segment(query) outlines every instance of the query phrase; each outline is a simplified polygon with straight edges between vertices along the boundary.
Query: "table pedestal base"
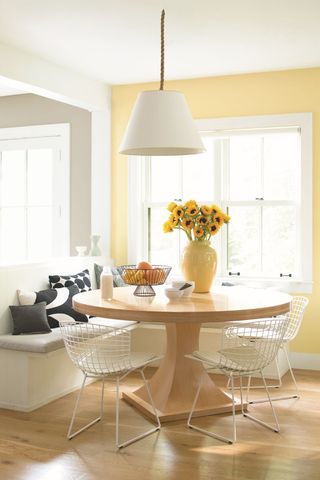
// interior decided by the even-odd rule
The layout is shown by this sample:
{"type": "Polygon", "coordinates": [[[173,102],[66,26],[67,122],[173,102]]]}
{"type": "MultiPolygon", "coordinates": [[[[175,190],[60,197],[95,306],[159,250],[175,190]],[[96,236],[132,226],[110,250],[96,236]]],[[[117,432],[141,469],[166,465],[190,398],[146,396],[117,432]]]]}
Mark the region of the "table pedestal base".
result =
{"type": "MultiPolygon", "coordinates": [[[[191,409],[193,400],[202,375],[204,375],[202,386],[194,414],[194,416],[204,416],[232,411],[232,402],[230,397],[219,389],[212,379],[205,371],[202,363],[186,358],[185,355],[199,349],[200,324],[166,324],[167,336],[167,350],[159,368],[150,380],[150,388],[161,422],[178,420],[187,418],[191,409]]],[[[149,417],[155,419],[152,408],[148,401],[148,396],[144,386],[132,393],[124,393],[123,398],[149,417]]],[[[236,405],[236,409],[240,410],[240,405],[236,405]]]]}

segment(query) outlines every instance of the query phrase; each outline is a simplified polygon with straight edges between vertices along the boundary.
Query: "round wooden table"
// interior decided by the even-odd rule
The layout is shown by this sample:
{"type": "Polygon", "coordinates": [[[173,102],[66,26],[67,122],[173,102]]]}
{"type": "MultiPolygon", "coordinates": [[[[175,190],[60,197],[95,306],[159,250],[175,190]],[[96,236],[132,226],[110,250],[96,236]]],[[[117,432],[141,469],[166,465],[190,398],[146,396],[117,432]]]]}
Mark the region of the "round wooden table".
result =
{"type": "MultiPolygon", "coordinates": [[[[170,301],[164,294],[162,286],[157,288],[155,297],[137,297],[133,295],[134,289],[130,287],[114,288],[114,298],[110,301],[103,301],[98,290],[81,293],[73,297],[73,306],[79,312],[100,317],[152,323],[162,323],[166,325],[167,339],[166,352],[157,371],[150,380],[150,387],[161,421],[166,421],[186,418],[190,410],[195,393],[204,369],[201,363],[185,358],[185,355],[199,349],[199,339],[201,324],[211,322],[229,322],[269,317],[287,313],[290,309],[292,297],[286,294],[270,290],[252,289],[241,287],[219,287],[206,294],[195,294],[170,301]]],[[[217,386],[209,375],[205,373],[205,380],[199,397],[195,414],[200,416],[231,411],[232,406],[230,397],[217,386]]],[[[124,399],[151,417],[154,417],[145,389],[141,387],[136,392],[123,394],[124,399]]],[[[152,345],[146,345],[146,350],[152,351],[152,345]]]]}

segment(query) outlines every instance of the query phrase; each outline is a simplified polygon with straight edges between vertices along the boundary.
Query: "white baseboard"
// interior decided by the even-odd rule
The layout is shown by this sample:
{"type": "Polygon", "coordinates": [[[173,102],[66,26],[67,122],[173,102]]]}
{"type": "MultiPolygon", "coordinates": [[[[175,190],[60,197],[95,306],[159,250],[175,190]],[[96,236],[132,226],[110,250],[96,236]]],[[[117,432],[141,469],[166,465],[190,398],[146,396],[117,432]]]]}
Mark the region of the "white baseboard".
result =
{"type": "Polygon", "coordinates": [[[312,354],[304,353],[290,352],[289,355],[290,360],[292,368],[300,369],[313,370],[320,370],[320,354],[312,354]]]}

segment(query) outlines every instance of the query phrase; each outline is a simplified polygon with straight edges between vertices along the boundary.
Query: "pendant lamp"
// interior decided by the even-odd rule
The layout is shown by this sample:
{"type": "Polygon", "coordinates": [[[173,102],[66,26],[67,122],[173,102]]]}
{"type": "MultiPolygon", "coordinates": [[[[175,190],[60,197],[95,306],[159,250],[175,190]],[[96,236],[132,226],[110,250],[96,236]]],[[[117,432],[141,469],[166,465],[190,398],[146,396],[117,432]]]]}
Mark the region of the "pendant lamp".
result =
{"type": "Polygon", "coordinates": [[[140,92],[137,98],[131,114],[127,128],[118,152],[127,155],[152,156],[164,156],[198,154],[205,150],[200,136],[190,112],[184,96],[180,91],[164,90],[164,23],[165,11],[162,9],[161,18],[161,64],[160,89],[140,92]]]}

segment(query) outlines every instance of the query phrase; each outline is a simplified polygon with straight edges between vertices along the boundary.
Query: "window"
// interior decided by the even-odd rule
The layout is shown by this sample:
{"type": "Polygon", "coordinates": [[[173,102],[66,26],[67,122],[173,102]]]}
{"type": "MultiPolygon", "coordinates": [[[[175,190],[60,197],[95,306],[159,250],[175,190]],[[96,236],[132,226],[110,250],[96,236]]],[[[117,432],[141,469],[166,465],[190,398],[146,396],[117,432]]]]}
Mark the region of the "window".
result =
{"type": "Polygon", "coordinates": [[[69,125],[61,124],[18,128],[0,129],[0,264],[15,264],[20,262],[41,260],[54,256],[69,254],[69,125]]]}
{"type": "Polygon", "coordinates": [[[218,203],[233,219],[212,241],[219,254],[219,277],[247,281],[252,279],[296,282],[297,291],[301,286],[305,292],[311,288],[312,274],[311,231],[312,227],[311,114],[287,115],[220,119],[197,121],[206,147],[206,153],[183,157],[154,157],[130,161],[129,166],[130,185],[129,196],[131,206],[135,211],[135,232],[141,232],[139,239],[129,232],[129,261],[145,258],[154,263],[168,263],[178,270],[181,250],[187,241],[183,232],[176,231],[172,234],[162,234],[162,225],[168,213],[165,209],[168,202],[174,200],[183,202],[192,198],[202,203],[218,203]]]}

